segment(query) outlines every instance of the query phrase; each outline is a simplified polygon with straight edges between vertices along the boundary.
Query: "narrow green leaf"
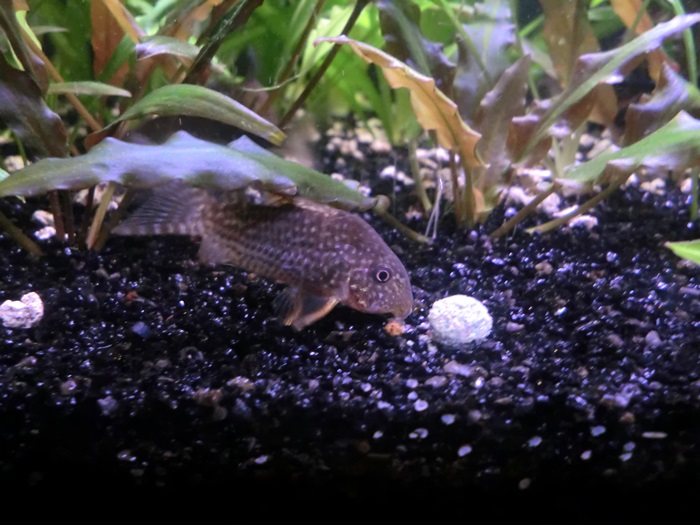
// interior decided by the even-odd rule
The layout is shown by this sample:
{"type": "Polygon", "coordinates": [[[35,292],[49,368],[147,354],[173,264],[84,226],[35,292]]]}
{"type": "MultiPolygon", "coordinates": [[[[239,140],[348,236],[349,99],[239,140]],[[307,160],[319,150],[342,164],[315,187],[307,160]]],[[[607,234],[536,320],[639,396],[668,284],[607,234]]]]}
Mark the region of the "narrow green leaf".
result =
{"type": "Polygon", "coordinates": [[[89,81],[78,81],[74,82],[68,82],[54,83],[49,85],[47,94],[61,94],[72,93],[76,95],[114,96],[127,97],[131,97],[130,91],[99,82],[89,81]]]}
{"type": "Polygon", "coordinates": [[[281,158],[257,145],[245,136],[225,146],[197,139],[182,130],[176,133],[162,145],[144,145],[125,142],[109,137],[84,155],[70,158],[52,158],[44,159],[12,173],[7,179],[0,181],[0,196],[18,195],[23,196],[34,195],[57,189],[80,189],[104,182],[116,182],[132,188],[149,188],[174,180],[182,180],[194,186],[218,191],[240,189],[253,185],[284,195],[301,195],[322,203],[337,205],[341,207],[367,209],[373,206],[374,200],[324,174],[281,158]]]}
{"type": "Polygon", "coordinates": [[[681,170],[697,164],[700,153],[700,121],[693,118],[686,111],[681,111],[677,116],[665,125],[643,139],[629,146],[622,149],[601,154],[585,163],[577,166],[567,173],[565,178],[583,182],[597,180],[606,168],[611,168],[620,173],[632,173],[639,168],[644,167],[665,170],[681,170]]]}
{"type": "Polygon", "coordinates": [[[194,60],[199,52],[199,47],[176,38],[162,35],[155,35],[140,43],[135,46],[136,50],[136,57],[140,60],[153,56],[164,54],[179,56],[194,60]]]}
{"type": "Polygon", "coordinates": [[[700,240],[692,240],[694,241],[672,242],[665,243],[665,246],[672,250],[677,256],[687,259],[700,265],[700,240]]]}
{"type": "Polygon", "coordinates": [[[206,118],[235,126],[247,132],[263,138],[276,145],[280,145],[286,136],[280,129],[257,114],[224,94],[201,86],[186,84],[164,86],[149,93],[132,106],[107,128],[89,137],[88,145],[96,143],[106,134],[110,128],[123,121],[152,115],[165,116],[179,116],[183,115],[206,118]]]}

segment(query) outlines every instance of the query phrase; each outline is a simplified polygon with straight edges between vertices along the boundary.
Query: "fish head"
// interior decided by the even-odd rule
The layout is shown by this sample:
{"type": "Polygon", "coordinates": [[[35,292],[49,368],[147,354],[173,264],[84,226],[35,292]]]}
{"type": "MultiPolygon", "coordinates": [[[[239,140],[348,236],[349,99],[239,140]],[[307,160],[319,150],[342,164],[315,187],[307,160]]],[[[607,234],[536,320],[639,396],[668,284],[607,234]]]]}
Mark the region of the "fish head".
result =
{"type": "Polygon", "coordinates": [[[368,254],[356,260],[360,264],[351,269],[349,277],[348,298],[345,302],[353,308],[366,313],[381,314],[391,314],[398,318],[405,318],[411,313],[413,306],[413,296],[409,277],[405,268],[399,259],[387,246],[385,250],[368,254]]]}

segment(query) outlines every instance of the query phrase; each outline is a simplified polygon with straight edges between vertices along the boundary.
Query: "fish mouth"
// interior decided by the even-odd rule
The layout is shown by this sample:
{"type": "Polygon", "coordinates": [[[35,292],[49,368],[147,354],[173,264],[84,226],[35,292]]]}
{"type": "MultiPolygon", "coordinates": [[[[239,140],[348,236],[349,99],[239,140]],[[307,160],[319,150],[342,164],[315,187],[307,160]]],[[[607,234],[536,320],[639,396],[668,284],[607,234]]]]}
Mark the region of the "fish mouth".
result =
{"type": "Polygon", "coordinates": [[[394,310],[392,313],[393,316],[397,318],[404,319],[409,316],[412,312],[413,310],[413,306],[412,302],[403,306],[399,309],[394,310]]]}

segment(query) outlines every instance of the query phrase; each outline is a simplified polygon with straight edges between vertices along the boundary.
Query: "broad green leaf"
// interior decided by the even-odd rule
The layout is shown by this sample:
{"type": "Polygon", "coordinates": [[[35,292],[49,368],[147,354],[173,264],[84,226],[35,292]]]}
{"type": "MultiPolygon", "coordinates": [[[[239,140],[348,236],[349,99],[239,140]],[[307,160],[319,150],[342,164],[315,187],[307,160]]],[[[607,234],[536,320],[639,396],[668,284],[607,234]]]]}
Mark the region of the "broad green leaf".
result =
{"type": "Polygon", "coordinates": [[[173,55],[183,57],[194,60],[199,52],[199,47],[174,37],[159,35],[155,35],[136,45],[136,56],[140,60],[153,56],[164,54],[173,55]]]}
{"type": "Polygon", "coordinates": [[[676,117],[655,132],[635,143],[619,150],[604,153],[576,167],[567,173],[566,178],[583,182],[597,180],[607,168],[621,174],[630,174],[642,167],[660,170],[681,170],[698,165],[700,157],[700,120],[695,119],[682,110],[676,117]]]}
{"type": "Polygon", "coordinates": [[[404,63],[374,47],[341,35],[334,38],[320,38],[314,43],[329,42],[337,44],[348,44],[358,56],[367,62],[376,64],[381,68],[389,84],[394,88],[406,88],[410,91],[412,106],[417,119],[424,129],[436,131],[439,143],[443,148],[458,151],[466,163],[471,166],[481,166],[475,147],[481,135],[473,130],[461,119],[456,104],[437,88],[434,79],[417,72],[404,63]]]}
{"type": "Polygon", "coordinates": [[[672,250],[677,256],[687,259],[700,265],[700,240],[692,240],[694,241],[670,242],[665,243],[665,246],[672,250]]]}
{"type": "Polygon", "coordinates": [[[107,128],[88,137],[88,145],[92,146],[108,133],[109,129],[121,122],[151,115],[166,116],[179,116],[183,115],[206,118],[235,126],[247,132],[263,138],[276,145],[281,144],[285,137],[284,133],[278,128],[249,109],[224,94],[201,86],[186,84],[164,86],[151,92],[133,105],[107,128]]]}
{"type": "Polygon", "coordinates": [[[525,150],[526,155],[548,134],[551,127],[566,111],[592,92],[597,85],[608,80],[619,72],[621,68],[639,56],[661,46],[664,39],[683,30],[700,21],[700,14],[677,16],[665,23],[660,24],[621,47],[605,52],[587,54],[580,57],[577,62],[574,73],[566,90],[553,100],[548,112],[543,117],[538,129],[532,136],[525,150]]]}
{"type": "Polygon", "coordinates": [[[76,95],[113,96],[126,97],[131,97],[130,91],[99,82],[89,81],[79,81],[77,82],[66,82],[50,84],[47,93],[50,94],[61,94],[72,93],[76,95]]]}
{"type": "Polygon", "coordinates": [[[342,207],[367,209],[373,206],[374,200],[319,172],[281,158],[257,145],[245,136],[225,146],[197,139],[182,131],[176,133],[163,145],[144,145],[125,142],[109,137],[82,156],[61,159],[55,158],[44,159],[12,173],[10,177],[0,182],[0,196],[16,195],[21,196],[35,195],[56,189],[80,189],[104,182],[115,182],[133,188],[149,188],[174,180],[182,180],[194,186],[217,190],[233,190],[255,185],[273,192],[289,195],[301,195],[317,201],[342,207]]]}

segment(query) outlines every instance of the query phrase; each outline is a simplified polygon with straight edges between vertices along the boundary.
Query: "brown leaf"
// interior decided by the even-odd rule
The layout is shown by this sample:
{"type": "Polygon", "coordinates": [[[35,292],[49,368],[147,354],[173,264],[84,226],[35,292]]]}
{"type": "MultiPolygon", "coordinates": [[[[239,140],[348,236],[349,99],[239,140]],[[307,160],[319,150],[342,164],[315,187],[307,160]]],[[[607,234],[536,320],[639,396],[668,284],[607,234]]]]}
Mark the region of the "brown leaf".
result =
{"type": "Polygon", "coordinates": [[[548,135],[539,140],[530,153],[525,156],[526,148],[533,135],[539,128],[543,116],[534,112],[527,115],[512,118],[507,138],[507,149],[509,157],[514,161],[525,166],[532,166],[546,156],[552,145],[552,137],[548,135]]]}
{"type": "MultiPolygon", "coordinates": [[[[547,43],[560,86],[567,87],[576,68],[578,58],[583,54],[596,52],[601,49],[588,19],[588,2],[584,0],[576,0],[565,2],[558,0],[540,0],[544,13],[544,26],[543,35],[547,43]]],[[[597,88],[595,96],[589,100],[593,104],[587,111],[585,118],[602,125],[609,125],[614,119],[618,111],[616,94],[611,86],[597,88]]]]}
{"type": "Polygon", "coordinates": [[[59,116],[49,109],[43,100],[41,91],[36,83],[27,72],[18,70],[10,66],[3,57],[0,57],[0,120],[16,133],[26,148],[36,154],[43,157],[47,156],[62,157],[68,155],[67,138],[67,133],[59,116]]]}
{"type": "MultiPolygon", "coordinates": [[[[611,0],[610,3],[614,11],[629,30],[638,18],[638,14],[642,9],[642,0],[611,0]]],[[[661,73],[661,68],[664,63],[668,62],[675,63],[660,48],[652,51],[647,55],[647,59],[649,66],[649,76],[655,81],[659,80],[661,73]]],[[[653,22],[648,14],[645,10],[634,29],[636,34],[641,34],[653,28],[653,22]]]]}
{"type": "Polygon", "coordinates": [[[458,104],[461,115],[467,120],[472,119],[484,95],[494,87],[496,82],[511,63],[507,49],[516,43],[516,28],[507,2],[502,1],[479,4],[481,12],[480,17],[461,26],[474,46],[472,50],[461,38],[457,40],[458,55],[457,70],[454,82],[454,99],[458,104]]]}
{"type": "Polygon", "coordinates": [[[461,119],[456,104],[437,88],[434,79],[417,72],[404,63],[374,47],[342,35],[334,38],[320,38],[314,43],[329,42],[337,44],[348,44],[358,56],[367,62],[376,64],[381,68],[390,86],[394,88],[408,88],[412,106],[418,121],[425,130],[435,130],[440,146],[446,149],[459,152],[463,162],[472,167],[482,166],[482,164],[476,153],[476,144],[481,135],[472,129],[461,119]]]}
{"type": "MultiPolygon", "coordinates": [[[[92,44],[93,52],[93,71],[96,78],[101,74],[104,68],[116,50],[125,33],[102,0],[96,0],[91,3],[92,44]]],[[[121,66],[112,79],[109,79],[113,85],[121,85],[124,77],[128,69],[128,63],[121,66]]]]}
{"type": "Polygon", "coordinates": [[[524,115],[528,76],[531,60],[528,54],[521,58],[503,73],[494,87],[482,100],[474,120],[474,127],[483,135],[478,144],[478,151],[487,166],[479,169],[480,172],[476,185],[481,188],[490,188],[499,182],[501,176],[512,160],[507,153],[507,141],[513,117],[524,115]]]}
{"type": "Polygon", "coordinates": [[[574,0],[563,2],[559,0],[540,0],[544,14],[544,25],[543,34],[561,86],[566,87],[569,83],[578,57],[583,54],[599,51],[600,47],[589,22],[587,14],[589,1],[583,0],[574,0]]]}
{"type": "Polygon", "coordinates": [[[682,109],[690,113],[700,109],[700,91],[692,84],[677,74],[669,64],[663,64],[658,84],[651,98],[643,103],[636,103],[630,105],[625,116],[625,133],[622,141],[624,145],[630,145],[649,135],[666,124],[677,115],[682,109]]]}

